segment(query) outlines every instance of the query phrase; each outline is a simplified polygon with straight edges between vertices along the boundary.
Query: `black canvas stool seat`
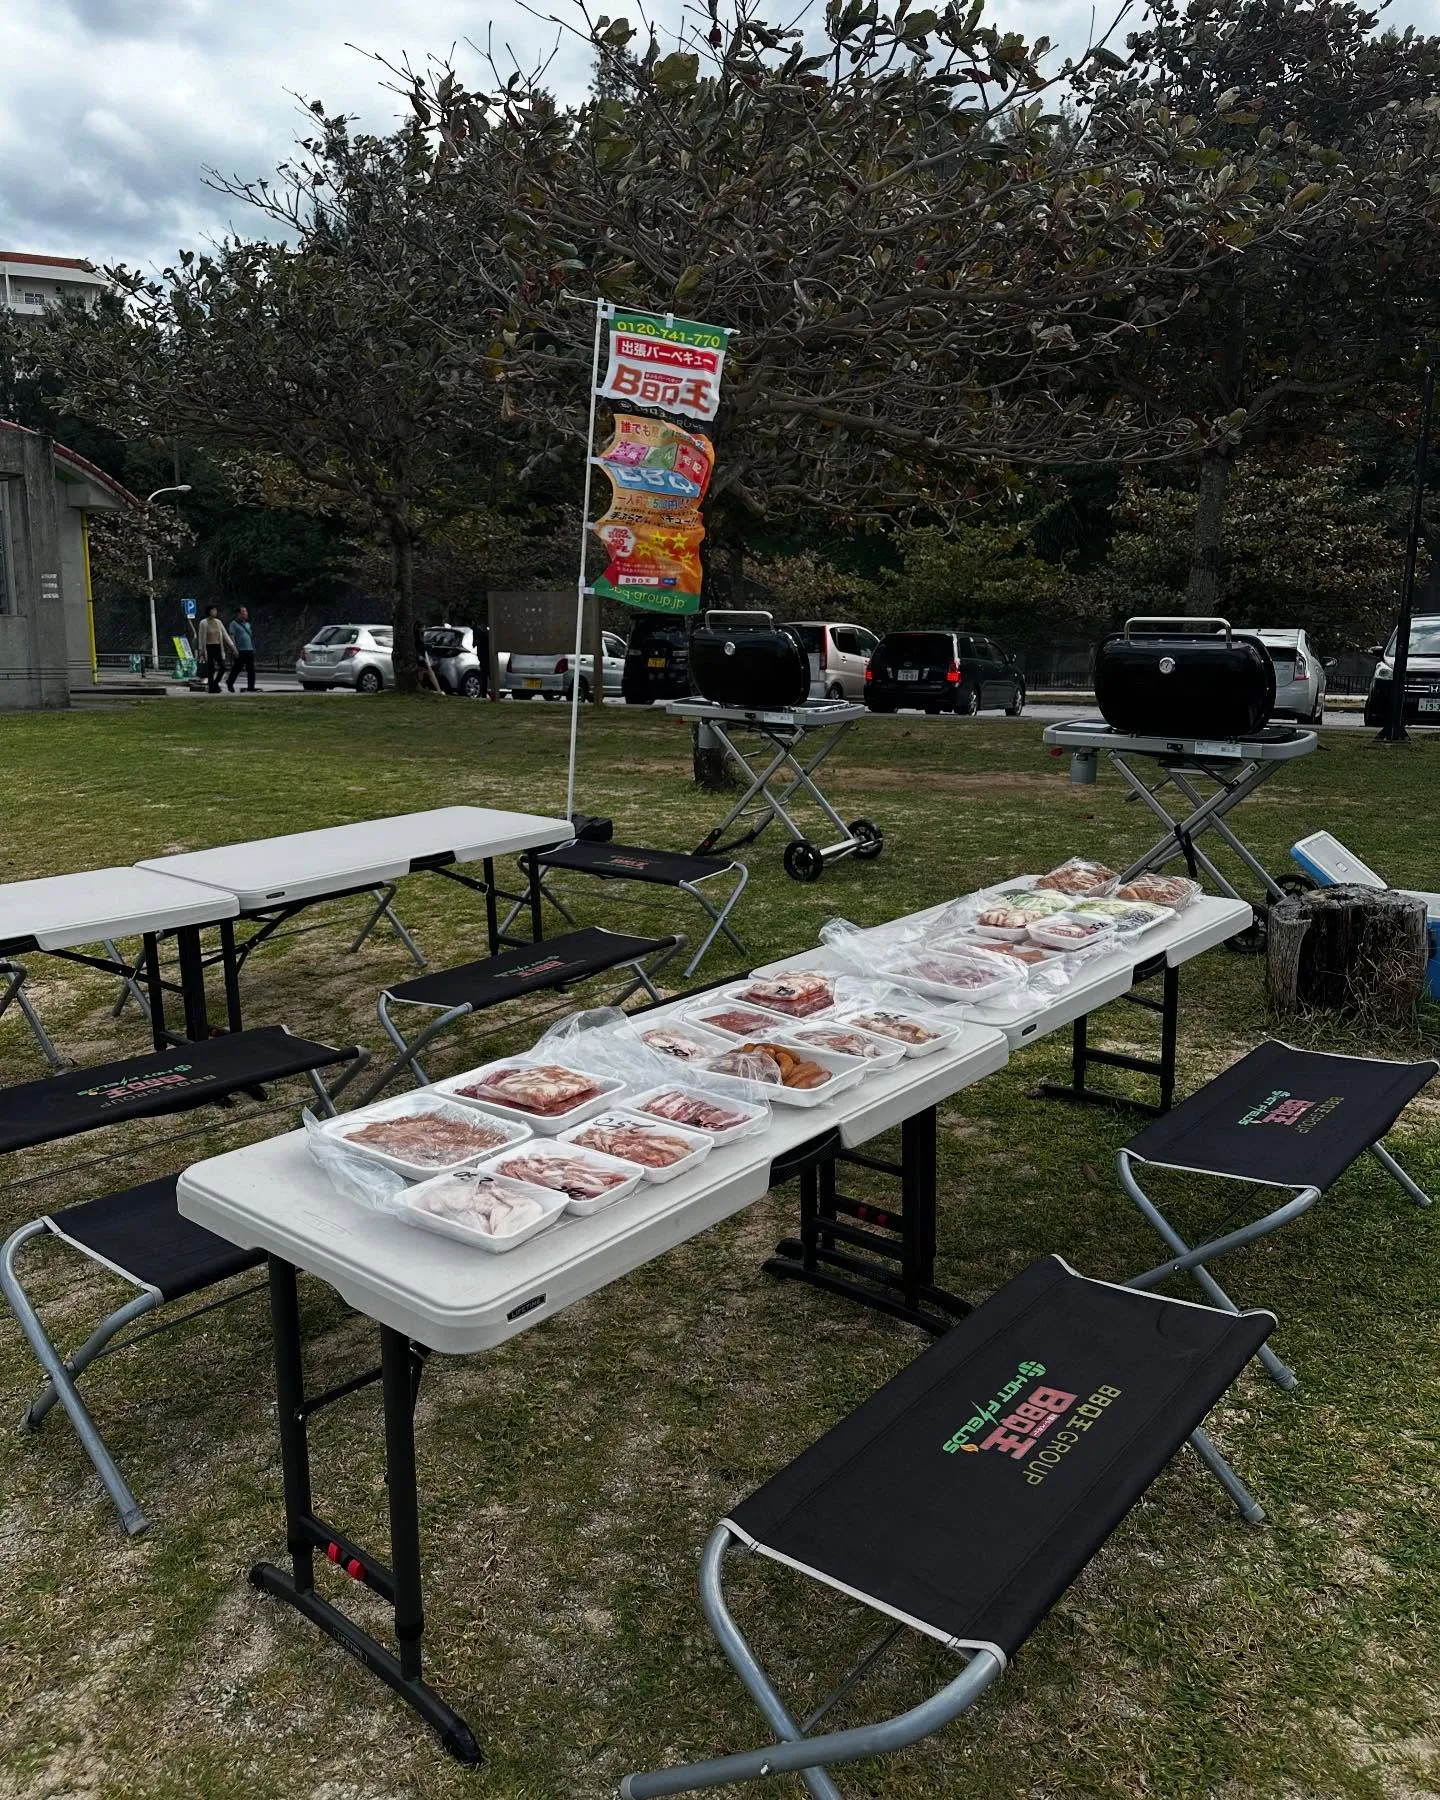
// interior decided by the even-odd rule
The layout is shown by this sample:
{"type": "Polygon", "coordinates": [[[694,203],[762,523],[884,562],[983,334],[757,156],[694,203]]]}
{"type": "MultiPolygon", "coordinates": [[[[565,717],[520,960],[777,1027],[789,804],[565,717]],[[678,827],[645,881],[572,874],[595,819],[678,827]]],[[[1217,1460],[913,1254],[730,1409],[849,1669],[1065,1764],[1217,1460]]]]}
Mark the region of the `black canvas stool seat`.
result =
{"type": "Polygon", "coordinates": [[[1270,1313],[1232,1314],[1086,1279],[1052,1256],[1031,1265],[785,1469],[733,1509],[712,1535],[702,1566],[702,1601],[709,1624],[777,1738],[767,1747],[664,1771],[631,1775],[621,1785],[623,1800],[641,1800],[792,1772],[818,1800],[840,1800],[824,1766],[869,1757],[916,1742],[962,1712],[990,1685],[1187,1438],[1249,1519],[1263,1518],[1261,1510],[1199,1425],[1274,1326],[1270,1313]],[[722,1593],[723,1558],[737,1544],[816,1579],[891,1618],[896,1629],[802,1726],[795,1723],[733,1621],[722,1593]],[[891,1720],[816,1737],[813,1728],[907,1626],[967,1657],[964,1669],[932,1699],[891,1720]]]}
{"type": "MultiPolygon", "coordinates": [[[[1166,1262],[1136,1278],[1130,1285],[1146,1288],[1186,1270],[1215,1304],[1235,1311],[1234,1303],[1206,1266],[1211,1260],[1268,1235],[1309,1210],[1338,1178],[1368,1150],[1417,1206],[1429,1207],[1430,1199],[1381,1142],[1413,1098],[1433,1079],[1440,1066],[1434,1059],[1406,1063],[1304,1050],[1268,1040],[1130,1141],[1118,1155],[1118,1173],[1125,1192],[1174,1254],[1166,1262]],[[1142,1188],[1138,1170],[1148,1166],[1200,1174],[1290,1192],[1290,1197],[1259,1219],[1191,1247],[1142,1188]]],[[[1259,1357],[1280,1386],[1294,1387],[1296,1374],[1266,1346],[1259,1357]]]]}
{"type": "Polygon", "coordinates": [[[381,1025],[398,1052],[394,1059],[367,1087],[365,1099],[379,1093],[402,1069],[408,1069],[418,1086],[430,1081],[418,1056],[434,1038],[463,1018],[535,992],[558,990],[619,968],[629,968],[631,978],[610,1003],[617,1005],[639,988],[657,1001],[660,997],[652,979],[685,942],[684,936],[647,938],[590,927],[426,975],[382,992],[376,1008],[381,1025]],[[423,1007],[436,1013],[414,1037],[407,1037],[391,1012],[397,1006],[423,1007]],[[647,969],[646,958],[657,958],[647,969]]]}
{"type": "MultiPolygon", "coordinates": [[[[578,873],[600,879],[674,889],[688,894],[706,914],[711,924],[683,972],[687,979],[694,974],[717,936],[723,933],[743,957],[749,953],[728,921],[748,882],[749,870],[739,860],[579,838],[570,843],[551,849],[523,853],[519,860],[527,874],[536,867],[541,894],[571,926],[579,924],[561,897],[544,877],[552,871],[578,873]],[[704,891],[705,885],[725,880],[730,884],[718,907],[704,891]]],[[[525,902],[515,904],[501,929],[507,930],[525,902]]]]}
{"type": "Polygon", "coordinates": [[[337,1093],[367,1059],[357,1047],[339,1048],[299,1037],[278,1026],[244,1030],[204,1040],[183,1042],[166,1050],[86,1068],[0,1090],[0,1152],[19,1150],[130,1119],[189,1110],[298,1074],[306,1074],[322,1105],[329,1101],[317,1071],[345,1063],[353,1066],[332,1092],[337,1093]]]}
{"type": "MultiPolygon", "coordinates": [[[[227,1281],[262,1262],[260,1253],[237,1247],[181,1217],[176,1206],[176,1174],[172,1174],[35,1218],[13,1231],[0,1249],[0,1289],[44,1371],[47,1384],[25,1414],[24,1424],[36,1430],[57,1400],[64,1408],[130,1534],[144,1529],[147,1521],[78,1392],[77,1379],[91,1363],[183,1318],[116,1341],[141,1316],[227,1281]],[[17,1270],[17,1258],[27,1242],[51,1235],[138,1289],[137,1294],[107,1316],[73,1354],[62,1356],[37,1313],[17,1270]]],[[[239,1032],[0,1091],[0,1150],[14,1150],[61,1139],[111,1123],[183,1112],[293,1075],[306,1075],[324,1112],[334,1114],[333,1097],[369,1058],[358,1047],[340,1048],[294,1036],[279,1026],[239,1032]],[[349,1065],[344,1077],[327,1091],[317,1071],[341,1064],[349,1065]]]]}

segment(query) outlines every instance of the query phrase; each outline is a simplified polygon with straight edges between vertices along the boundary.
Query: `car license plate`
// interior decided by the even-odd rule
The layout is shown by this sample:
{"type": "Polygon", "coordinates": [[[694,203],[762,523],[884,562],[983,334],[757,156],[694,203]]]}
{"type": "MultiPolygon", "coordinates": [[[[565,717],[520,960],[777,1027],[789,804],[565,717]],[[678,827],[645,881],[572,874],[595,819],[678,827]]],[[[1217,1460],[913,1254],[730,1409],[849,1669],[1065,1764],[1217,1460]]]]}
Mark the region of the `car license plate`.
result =
{"type": "Polygon", "coordinates": [[[916,682],[919,678],[919,670],[902,670],[897,671],[897,679],[902,682],[916,682]]]}
{"type": "Polygon", "coordinates": [[[1435,697],[1423,697],[1419,699],[1418,710],[1422,712],[1440,712],[1440,696],[1435,697]]]}
{"type": "Polygon", "coordinates": [[[647,668],[654,670],[663,670],[665,666],[666,660],[662,655],[657,657],[651,657],[647,659],[647,668]]]}
{"type": "Polygon", "coordinates": [[[539,690],[542,686],[542,680],[539,678],[525,678],[525,688],[532,690],[539,690]]]}

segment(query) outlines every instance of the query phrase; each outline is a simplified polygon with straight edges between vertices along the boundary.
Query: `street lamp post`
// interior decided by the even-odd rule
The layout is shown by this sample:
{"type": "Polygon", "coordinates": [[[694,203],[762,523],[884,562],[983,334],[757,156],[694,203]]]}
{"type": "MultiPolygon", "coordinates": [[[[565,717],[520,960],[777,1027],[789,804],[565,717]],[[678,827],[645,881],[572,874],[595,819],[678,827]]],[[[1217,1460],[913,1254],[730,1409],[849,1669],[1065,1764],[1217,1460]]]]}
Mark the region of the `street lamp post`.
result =
{"type": "MultiPolygon", "coordinates": [[[[152,662],[152,668],[158,670],[159,663],[155,589],[153,571],[153,557],[147,535],[147,587],[148,593],[152,662]]],[[[147,524],[149,508],[159,496],[170,493],[182,494],[191,492],[191,484],[178,484],[154,490],[146,499],[147,524]]]]}

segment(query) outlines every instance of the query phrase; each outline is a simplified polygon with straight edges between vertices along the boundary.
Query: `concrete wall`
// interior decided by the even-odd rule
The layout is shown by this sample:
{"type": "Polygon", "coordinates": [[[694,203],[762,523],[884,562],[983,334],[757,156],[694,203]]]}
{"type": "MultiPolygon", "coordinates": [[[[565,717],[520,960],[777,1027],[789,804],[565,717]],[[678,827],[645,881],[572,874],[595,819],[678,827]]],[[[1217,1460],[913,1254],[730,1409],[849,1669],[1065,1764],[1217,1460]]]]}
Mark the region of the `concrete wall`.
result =
{"type": "Polygon", "coordinates": [[[67,636],[62,596],[61,511],[49,441],[33,434],[0,431],[0,477],[9,525],[9,610],[0,614],[0,710],[67,707],[69,703],[67,636]]]}

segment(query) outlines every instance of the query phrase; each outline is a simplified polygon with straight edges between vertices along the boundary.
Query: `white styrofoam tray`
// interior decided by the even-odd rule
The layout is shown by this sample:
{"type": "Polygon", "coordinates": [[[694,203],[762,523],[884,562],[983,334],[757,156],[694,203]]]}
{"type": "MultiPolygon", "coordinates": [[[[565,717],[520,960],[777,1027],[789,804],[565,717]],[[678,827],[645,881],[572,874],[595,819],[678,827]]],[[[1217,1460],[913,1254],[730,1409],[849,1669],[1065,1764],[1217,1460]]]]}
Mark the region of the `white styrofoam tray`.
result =
{"type": "Polygon", "coordinates": [[[767,1129],[770,1121],[769,1106],[760,1105],[714,1090],[698,1087],[681,1079],[673,1082],[658,1084],[627,1101],[627,1108],[648,1119],[653,1118],[665,1126],[675,1122],[645,1111],[648,1104],[659,1096],[675,1092],[688,1099],[744,1116],[744,1122],[729,1128],[717,1129],[712,1127],[684,1126],[686,1130],[703,1130],[717,1146],[726,1145],[738,1138],[767,1129]]]}
{"type": "Polygon", "coordinates": [[[909,972],[918,961],[946,963],[977,961],[984,953],[978,947],[974,955],[933,950],[927,947],[918,947],[913,951],[897,956],[893,962],[878,969],[877,973],[881,978],[907,990],[940,999],[952,1004],[971,1005],[993,999],[1013,986],[998,973],[993,981],[969,987],[952,985],[938,978],[909,972]]]}
{"type": "Polygon", "coordinates": [[[824,1015],[819,1019],[790,1029],[787,1035],[789,1041],[810,1050],[818,1049],[835,1055],[854,1056],[864,1064],[867,1073],[874,1073],[891,1068],[901,1061],[905,1053],[905,1046],[896,1039],[869,1031],[831,1015],[824,1015]],[[862,1053],[841,1050],[818,1040],[816,1034],[842,1032],[861,1038],[867,1049],[862,1053]]]}
{"type": "Polygon", "coordinates": [[[763,976],[755,974],[715,990],[715,1000],[734,1001],[777,1013],[784,1018],[798,1023],[820,1017],[833,1006],[833,984],[837,977],[826,972],[800,968],[798,963],[792,968],[788,966],[767,971],[763,976]],[[748,998],[746,992],[756,981],[774,981],[791,972],[811,976],[823,972],[831,982],[832,999],[826,1007],[802,1013],[786,1010],[771,1001],[748,998]]]}
{"type": "MultiPolygon", "coordinates": [[[[565,1211],[579,1217],[587,1217],[608,1207],[635,1190],[645,1173],[639,1166],[581,1146],[536,1140],[519,1148],[521,1153],[547,1161],[561,1158],[578,1159],[601,1169],[622,1174],[624,1179],[598,1196],[591,1198],[574,1198],[564,1194],[564,1189],[553,1189],[566,1199],[565,1211]]],[[[511,1152],[501,1152],[480,1166],[484,1169],[498,1173],[511,1152]]],[[[513,1179],[530,1182],[532,1177],[514,1175],[513,1179]]]]}
{"type": "MultiPolygon", "coordinates": [[[[757,1032],[739,1033],[711,1021],[720,1014],[737,1008],[755,1015],[759,1022],[758,1029],[763,1032],[770,1032],[798,1023],[795,1019],[749,1003],[722,999],[713,991],[690,1005],[685,1014],[685,1021],[715,1036],[717,1040],[727,1045],[745,1041],[755,1036],[757,1032]]],[[[829,1013],[820,1013],[810,1018],[826,1018],[829,1013]]]]}
{"type": "Polygon", "coordinates": [[[566,1196],[550,1189],[492,1174],[487,1170],[466,1169],[453,1174],[434,1177],[405,1190],[403,1197],[405,1222],[421,1229],[431,1231],[492,1254],[504,1253],[516,1248],[556,1223],[566,1209],[566,1196]],[[423,1195],[444,1183],[455,1181],[471,1181],[478,1178],[492,1178],[502,1189],[535,1201],[542,1209],[541,1217],[519,1231],[498,1235],[467,1226],[461,1221],[429,1212],[421,1204],[423,1195]]]}
{"type": "Polygon", "coordinates": [[[801,1107],[817,1107],[858,1083],[866,1074],[881,1067],[864,1059],[840,1054],[797,1042],[787,1033],[776,1032],[766,1040],[791,1050],[831,1072],[833,1078],[819,1087],[811,1089],[788,1088],[782,1083],[756,1082],[740,1077],[726,1075],[724,1071],[710,1071],[736,1083],[750,1097],[772,1104],[801,1107]]]}
{"type": "Polygon", "coordinates": [[[374,1121],[430,1113],[457,1119],[473,1128],[478,1123],[473,1109],[458,1106],[432,1088],[394,1098],[321,1122],[320,1131],[346,1145],[347,1150],[391,1169],[412,1181],[421,1181],[467,1168],[532,1136],[530,1126],[519,1120],[487,1115],[487,1122],[505,1133],[504,1142],[476,1149],[473,1154],[446,1165],[416,1164],[355,1140],[350,1134],[356,1129],[374,1121]]]}
{"type": "Polygon", "coordinates": [[[553,1136],[616,1102],[616,1097],[624,1092],[625,1081],[571,1068],[556,1058],[545,1058],[528,1053],[498,1059],[435,1084],[435,1090],[460,1104],[498,1117],[524,1120],[537,1135],[553,1136]],[[561,1114],[545,1115],[507,1104],[499,1098],[461,1093],[460,1088],[474,1084],[490,1072],[513,1067],[559,1067],[592,1083],[598,1091],[561,1114]]]}
{"type": "MultiPolygon", "coordinates": [[[[662,1183],[673,1179],[702,1162],[714,1147],[715,1139],[708,1133],[628,1110],[612,1109],[568,1129],[557,1141],[566,1144],[578,1144],[584,1134],[610,1122],[675,1137],[686,1142],[691,1146],[688,1154],[667,1165],[658,1167],[625,1158],[616,1159],[639,1169],[644,1179],[652,1183],[662,1183]]],[[[594,1147],[581,1144],[582,1149],[594,1147]]]]}
{"type": "Polygon", "coordinates": [[[731,1046],[732,1040],[729,1036],[703,1027],[689,1017],[655,1020],[636,1020],[622,1029],[622,1034],[644,1044],[658,1054],[668,1057],[681,1068],[721,1053],[731,1046]],[[692,1040],[701,1048],[696,1057],[683,1058],[662,1046],[646,1042],[646,1033],[662,1031],[679,1033],[692,1040]]]}
{"type": "Polygon", "coordinates": [[[906,1057],[923,1057],[949,1047],[955,1041],[960,1029],[960,1021],[948,1022],[935,1015],[909,1011],[890,1005],[862,1005],[842,1009],[836,1022],[867,1030],[869,1034],[898,1045],[906,1057]],[[891,1013],[936,1034],[933,1039],[917,1044],[911,1044],[895,1038],[886,1039],[883,1032],[858,1024],[863,1017],[880,1013],[891,1013]]]}

